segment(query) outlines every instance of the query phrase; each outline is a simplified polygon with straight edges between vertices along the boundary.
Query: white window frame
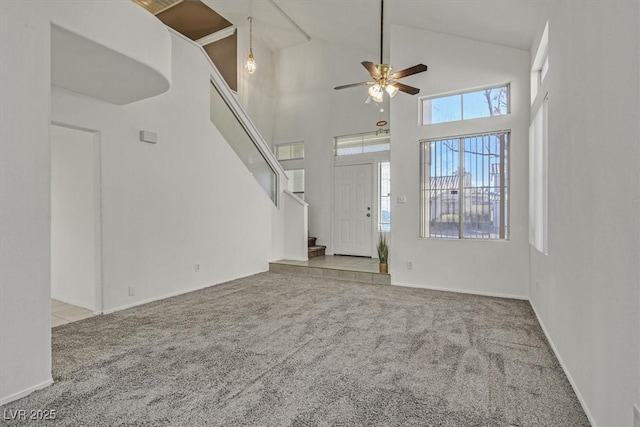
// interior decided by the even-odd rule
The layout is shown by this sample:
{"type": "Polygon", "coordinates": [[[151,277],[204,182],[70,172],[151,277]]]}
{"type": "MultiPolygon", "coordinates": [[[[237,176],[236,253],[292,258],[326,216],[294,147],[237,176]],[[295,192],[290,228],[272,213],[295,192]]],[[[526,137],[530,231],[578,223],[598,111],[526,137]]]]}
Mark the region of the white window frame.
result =
{"type": "Polygon", "coordinates": [[[274,154],[277,160],[281,162],[284,161],[296,160],[300,160],[304,159],[305,154],[305,150],[304,141],[297,141],[295,142],[287,143],[274,145],[273,150],[274,150],[274,154]],[[286,158],[279,158],[279,149],[288,147],[290,151],[290,157],[286,158]],[[297,145],[302,145],[302,156],[294,157],[293,158],[294,148],[297,145]]]}
{"type": "Polygon", "coordinates": [[[511,129],[506,129],[488,132],[480,132],[471,134],[441,137],[421,140],[420,147],[420,238],[438,240],[480,241],[508,241],[510,237],[510,185],[511,175],[510,171],[511,141],[511,129]],[[501,153],[503,177],[501,181],[501,193],[503,197],[500,201],[500,224],[498,228],[499,238],[481,238],[465,237],[463,217],[460,213],[460,208],[464,203],[463,179],[459,179],[459,185],[453,194],[457,195],[459,208],[457,221],[458,237],[431,236],[430,223],[431,212],[430,199],[426,200],[426,193],[430,191],[427,181],[431,179],[425,157],[425,144],[438,141],[458,139],[460,144],[458,165],[464,165],[464,142],[466,138],[500,134],[507,135],[506,142],[501,153]]]}
{"type": "MultiPolygon", "coordinates": [[[[549,58],[549,23],[547,22],[543,31],[540,42],[533,60],[531,67],[530,83],[531,87],[531,104],[534,105],[536,100],[540,101],[546,96],[545,84],[550,65],[549,58]],[[539,97],[540,92],[544,93],[543,98],[539,97]]],[[[536,107],[534,111],[539,110],[536,107]]]]}
{"type": "Polygon", "coordinates": [[[339,157],[359,155],[369,155],[378,152],[389,152],[391,139],[389,130],[380,130],[376,131],[350,135],[346,135],[334,137],[334,157],[339,157]],[[340,140],[351,139],[358,140],[359,144],[352,144],[351,148],[355,150],[359,149],[359,152],[347,153],[340,153],[340,150],[345,150],[346,148],[339,147],[340,140]],[[383,149],[367,150],[367,147],[379,147],[383,149]]]}
{"type": "Polygon", "coordinates": [[[544,254],[548,254],[548,97],[545,96],[530,126],[529,145],[529,242],[535,249],[544,254]]]}
{"type": "Polygon", "coordinates": [[[389,230],[382,230],[382,202],[384,198],[389,198],[389,213],[391,213],[391,195],[390,190],[391,186],[389,186],[389,194],[383,194],[383,180],[382,173],[383,165],[389,165],[389,181],[391,180],[390,171],[391,164],[390,161],[385,161],[381,162],[378,162],[378,216],[377,220],[378,226],[377,225],[378,232],[391,232],[391,223],[388,224],[389,230]]]}
{"type": "Polygon", "coordinates": [[[547,21],[531,67],[531,114],[529,132],[529,243],[539,252],[545,255],[549,254],[548,217],[548,129],[549,89],[548,76],[551,71],[549,61],[549,24],[547,21]]]}
{"type": "Polygon", "coordinates": [[[497,84],[473,88],[460,91],[449,92],[426,96],[419,98],[419,124],[422,126],[426,126],[439,125],[445,123],[452,123],[478,119],[485,119],[493,116],[487,116],[470,118],[468,119],[464,118],[464,95],[479,92],[507,87],[507,112],[503,116],[511,114],[511,83],[500,83],[502,84],[497,84]],[[434,123],[425,123],[424,119],[425,105],[426,101],[432,101],[438,99],[445,98],[460,95],[460,119],[434,123]]]}

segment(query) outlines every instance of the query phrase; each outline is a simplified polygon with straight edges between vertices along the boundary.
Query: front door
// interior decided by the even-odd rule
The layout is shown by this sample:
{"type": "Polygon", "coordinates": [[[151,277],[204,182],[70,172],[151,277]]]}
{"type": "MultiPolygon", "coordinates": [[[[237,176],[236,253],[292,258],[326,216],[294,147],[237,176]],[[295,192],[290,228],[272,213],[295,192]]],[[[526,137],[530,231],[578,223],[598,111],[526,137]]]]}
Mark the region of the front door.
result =
{"type": "Polygon", "coordinates": [[[371,256],[372,215],[372,168],[370,164],[363,165],[335,166],[334,174],[334,253],[341,255],[371,256]]]}

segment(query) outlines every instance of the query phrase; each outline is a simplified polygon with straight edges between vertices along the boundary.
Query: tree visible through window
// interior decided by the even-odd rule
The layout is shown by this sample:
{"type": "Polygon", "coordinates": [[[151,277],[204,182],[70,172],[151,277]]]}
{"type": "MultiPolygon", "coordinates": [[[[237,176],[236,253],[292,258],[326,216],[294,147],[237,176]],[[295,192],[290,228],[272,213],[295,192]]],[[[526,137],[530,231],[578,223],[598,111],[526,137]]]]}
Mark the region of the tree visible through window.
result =
{"type": "Polygon", "coordinates": [[[425,141],[421,142],[421,163],[422,167],[421,188],[421,236],[434,238],[475,239],[495,240],[508,238],[508,158],[509,132],[492,133],[425,141]]]}
{"type": "Polygon", "coordinates": [[[425,125],[495,116],[504,115],[510,113],[510,103],[509,84],[500,86],[467,92],[463,92],[451,95],[427,98],[421,99],[422,117],[422,124],[425,125]]]}

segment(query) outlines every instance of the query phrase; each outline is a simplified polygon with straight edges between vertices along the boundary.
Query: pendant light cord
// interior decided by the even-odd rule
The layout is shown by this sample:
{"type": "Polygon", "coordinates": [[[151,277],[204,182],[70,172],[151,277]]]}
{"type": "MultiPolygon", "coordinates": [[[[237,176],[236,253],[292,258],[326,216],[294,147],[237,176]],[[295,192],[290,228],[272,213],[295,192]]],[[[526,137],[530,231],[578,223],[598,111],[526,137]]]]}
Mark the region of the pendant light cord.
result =
{"type": "Polygon", "coordinates": [[[250,27],[250,52],[252,55],[252,24],[253,18],[251,17],[249,17],[250,27]]]}
{"type": "Polygon", "coordinates": [[[380,32],[380,64],[384,63],[383,62],[383,31],[384,19],[384,0],[381,0],[381,11],[380,32]]]}

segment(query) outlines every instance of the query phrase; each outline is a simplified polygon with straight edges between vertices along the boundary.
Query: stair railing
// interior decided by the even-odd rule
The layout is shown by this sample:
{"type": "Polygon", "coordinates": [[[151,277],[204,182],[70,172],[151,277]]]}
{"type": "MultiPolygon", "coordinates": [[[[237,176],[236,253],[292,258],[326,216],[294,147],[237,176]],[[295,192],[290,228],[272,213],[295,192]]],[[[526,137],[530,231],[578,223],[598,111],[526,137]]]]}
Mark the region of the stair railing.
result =
{"type": "Polygon", "coordinates": [[[211,59],[202,46],[171,28],[167,27],[170,32],[198,48],[210,66],[210,73],[212,89],[212,107],[217,106],[216,112],[211,114],[212,121],[277,207],[279,206],[281,189],[287,188],[287,175],[266,142],[235,96],[211,59]]]}

